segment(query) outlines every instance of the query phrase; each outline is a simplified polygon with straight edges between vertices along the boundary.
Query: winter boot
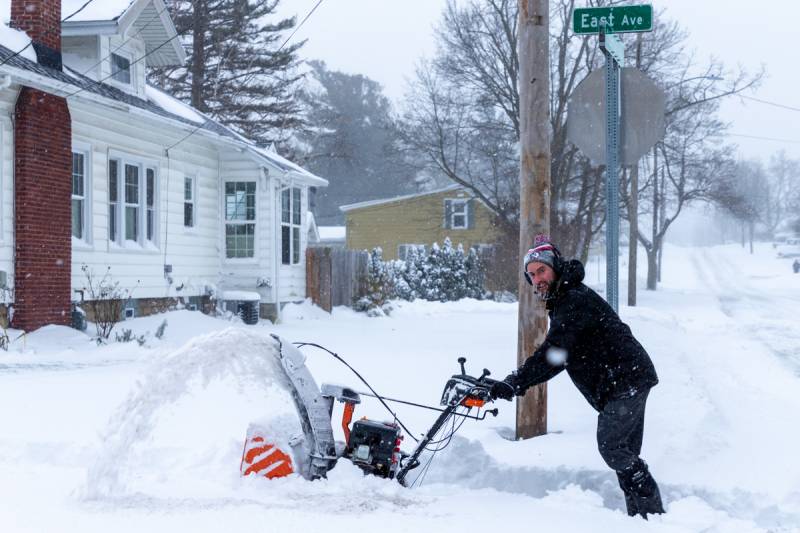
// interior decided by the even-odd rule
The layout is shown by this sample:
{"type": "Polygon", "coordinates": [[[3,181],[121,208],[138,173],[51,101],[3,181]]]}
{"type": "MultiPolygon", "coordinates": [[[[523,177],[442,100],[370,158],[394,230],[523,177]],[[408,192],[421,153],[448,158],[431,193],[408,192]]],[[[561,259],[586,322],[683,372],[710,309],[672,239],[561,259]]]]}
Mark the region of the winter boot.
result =
{"type": "Polygon", "coordinates": [[[620,486],[623,491],[628,516],[636,516],[639,512],[634,497],[626,486],[622,474],[619,472],[617,472],[618,481],[620,486]]]}
{"type": "Polygon", "coordinates": [[[630,494],[635,506],[636,512],[646,519],[648,514],[662,514],[664,511],[658,486],[649,471],[646,464],[643,460],[639,459],[631,467],[618,473],[621,486],[626,495],[626,504],[628,505],[628,512],[632,517],[631,506],[627,500],[627,495],[630,494]]]}

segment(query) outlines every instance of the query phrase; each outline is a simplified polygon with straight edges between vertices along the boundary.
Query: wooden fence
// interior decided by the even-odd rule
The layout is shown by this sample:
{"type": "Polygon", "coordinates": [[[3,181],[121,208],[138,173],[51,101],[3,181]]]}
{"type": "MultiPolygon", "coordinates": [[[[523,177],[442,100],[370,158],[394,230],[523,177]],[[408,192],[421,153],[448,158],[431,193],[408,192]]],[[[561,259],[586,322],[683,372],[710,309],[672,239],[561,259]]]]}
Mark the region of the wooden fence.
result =
{"type": "Polygon", "coordinates": [[[330,247],[308,247],[306,254],[307,267],[306,276],[307,297],[311,298],[313,303],[325,310],[330,312],[334,306],[351,306],[356,299],[364,294],[366,290],[365,284],[369,255],[366,251],[356,251],[330,247]]]}

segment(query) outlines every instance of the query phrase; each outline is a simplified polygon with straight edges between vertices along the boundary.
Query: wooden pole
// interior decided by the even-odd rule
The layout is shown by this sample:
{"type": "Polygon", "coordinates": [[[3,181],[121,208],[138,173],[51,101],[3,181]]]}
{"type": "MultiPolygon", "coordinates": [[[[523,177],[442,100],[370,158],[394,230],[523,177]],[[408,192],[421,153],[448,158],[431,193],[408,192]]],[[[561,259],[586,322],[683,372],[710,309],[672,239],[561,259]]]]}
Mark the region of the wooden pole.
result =
{"type": "MultiPolygon", "coordinates": [[[[530,248],[537,233],[549,234],[550,198],[549,32],[549,0],[519,0],[518,51],[520,66],[519,84],[520,106],[520,141],[521,153],[520,176],[520,265],[526,251],[530,248]]],[[[543,304],[520,274],[519,287],[518,347],[518,364],[522,364],[544,340],[547,329],[547,315],[543,304]]],[[[526,395],[518,400],[516,436],[523,439],[545,434],[547,430],[547,393],[546,384],[530,388],[526,395]]]]}

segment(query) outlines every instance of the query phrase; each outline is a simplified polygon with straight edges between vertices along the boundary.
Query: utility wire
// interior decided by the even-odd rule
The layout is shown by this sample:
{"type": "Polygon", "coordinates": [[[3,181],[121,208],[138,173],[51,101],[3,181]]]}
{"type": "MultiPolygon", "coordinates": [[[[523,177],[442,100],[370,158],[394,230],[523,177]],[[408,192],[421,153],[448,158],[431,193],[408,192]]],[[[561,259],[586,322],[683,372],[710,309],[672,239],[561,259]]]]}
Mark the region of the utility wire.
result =
{"type": "Polygon", "coordinates": [[[299,348],[306,346],[314,347],[322,350],[328,353],[342,363],[356,375],[369,389],[382,404],[398,423],[415,442],[420,442],[414,435],[414,433],[409,430],[386,403],[383,399],[361,375],[340,356],[336,353],[316,343],[304,342],[294,342],[293,344],[299,348]]]}
{"type": "Polygon", "coordinates": [[[770,101],[743,95],[739,94],[735,95],[741,98],[754,101],[760,103],[780,108],[793,111],[800,112],[800,108],[778,103],[770,101]]]}
{"type": "MultiPolygon", "coordinates": [[[[169,9],[166,7],[160,11],[135,33],[125,40],[107,55],[104,56],[94,64],[79,74],[85,76],[96,67],[100,65],[125,46],[129,42],[137,37],[155,21],[160,19],[160,16],[169,9]]],[[[65,84],[62,88],[66,88],[65,84]]]]}
{"type": "MultiPolygon", "coordinates": [[[[148,52],[130,63],[131,66],[142,61],[168,44],[174,40],[182,36],[182,34],[176,34],[148,52]]],[[[64,98],[69,98],[89,89],[85,87],[64,96],[64,98]]],[[[96,81],[91,80],[94,84],[99,85],[113,76],[113,73],[96,81]]]]}
{"type": "Polygon", "coordinates": [[[723,135],[738,137],[777,142],[787,143],[792,144],[800,144],[800,140],[785,139],[768,137],[750,135],[744,134],[731,133],[727,133],[723,135]]]}
{"type": "MultiPolygon", "coordinates": [[[[13,58],[18,56],[33,45],[33,38],[27,45],[21,49],[15,52],[10,56],[1,62],[0,61],[0,66],[4,65],[13,58]]],[[[65,22],[69,20],[81,12],[90,4],[95,0],[87,0],[82,6],[72,13],[66,17],[61,20],[61,22],[65,22]]],[[[55,31],[61,32],[61,27],[57,28],[52,28],[44,32],[41,36],[47,35],[55,31]]]]}
{"type": "MultiPolygon", "coordinates": [[[[290,40],[311,16],[321,4],[323,0],[319,0],[315,5],[303,19],[289,36],[273,54],[276,54],[282,50],[290,40]]],[[[199,125],[178,141],[167,148],[166,149],[167,152],[185,141],[192,136],[198,131],[204,127],[205,123],[199,125]]]]}

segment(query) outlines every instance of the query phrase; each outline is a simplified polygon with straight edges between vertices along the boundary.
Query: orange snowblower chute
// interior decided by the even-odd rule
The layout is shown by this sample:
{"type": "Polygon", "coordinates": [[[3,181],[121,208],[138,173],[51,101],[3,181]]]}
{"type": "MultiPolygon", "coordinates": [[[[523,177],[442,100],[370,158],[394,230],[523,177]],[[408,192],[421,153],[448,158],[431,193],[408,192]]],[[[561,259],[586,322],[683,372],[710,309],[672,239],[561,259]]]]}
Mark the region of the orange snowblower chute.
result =
{"type": "Polygon", "coordinates": [[[266,441],[261,434],[249,434],[245,443],[240,469],[243,476],[253,474],[265,477],[270,479],[284,477],[295,472],[291,457],[275,445],[266,441]]]}

